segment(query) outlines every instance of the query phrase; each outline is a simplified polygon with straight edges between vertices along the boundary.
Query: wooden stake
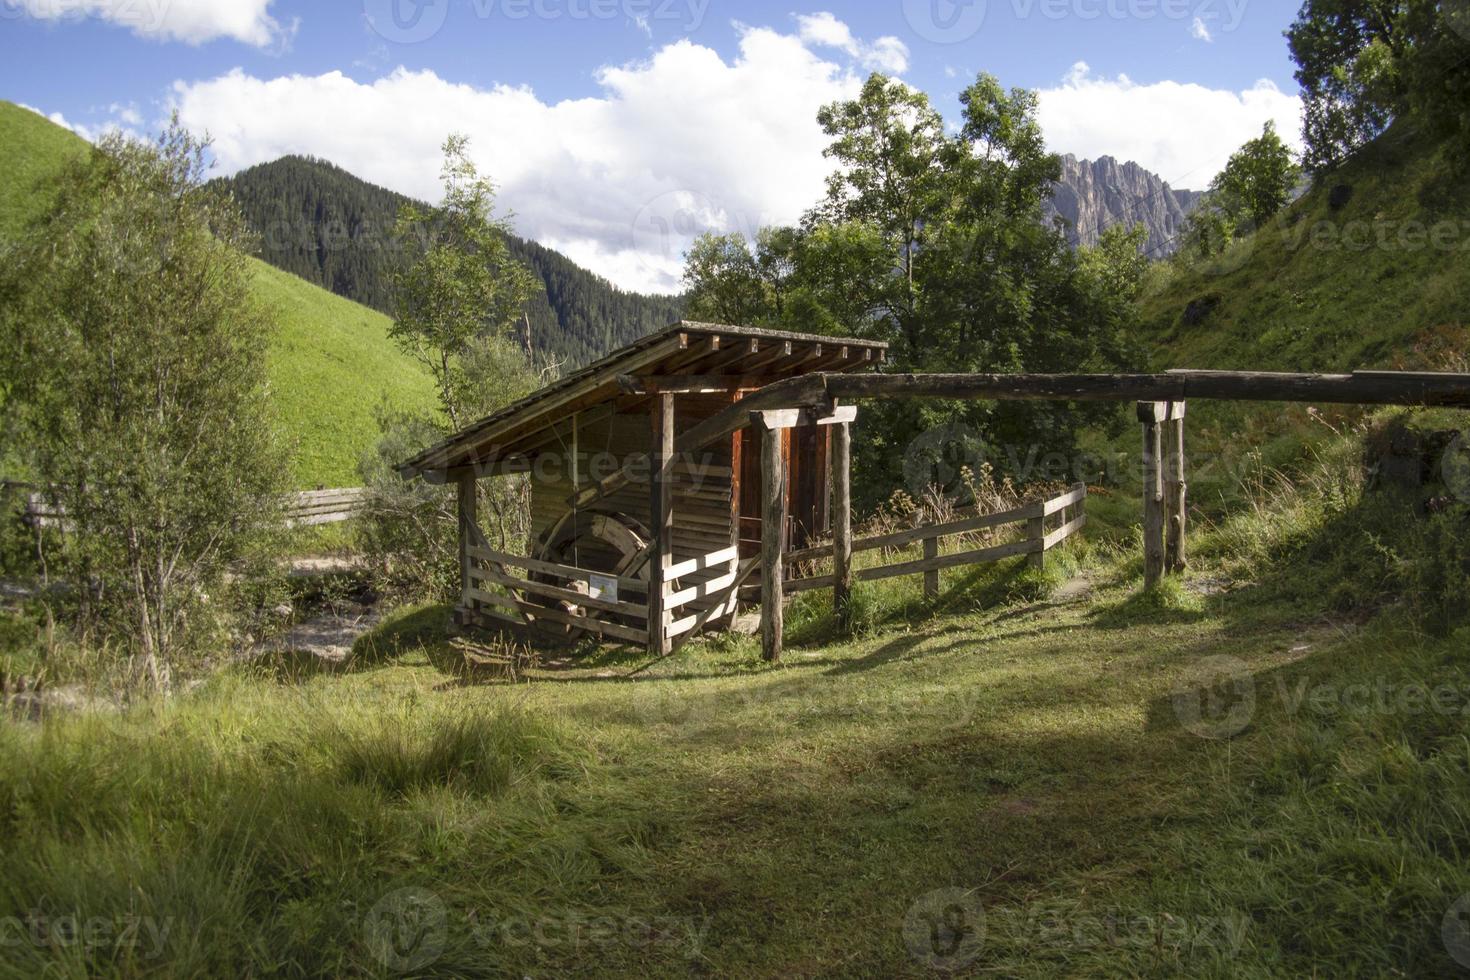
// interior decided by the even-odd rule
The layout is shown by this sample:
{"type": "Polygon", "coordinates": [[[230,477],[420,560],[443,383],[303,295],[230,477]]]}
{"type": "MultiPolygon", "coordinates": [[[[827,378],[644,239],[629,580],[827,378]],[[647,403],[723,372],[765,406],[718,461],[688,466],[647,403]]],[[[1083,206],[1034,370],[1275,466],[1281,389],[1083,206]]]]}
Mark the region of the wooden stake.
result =
{"type": "Polygon", "coordinates": [[[1162,446],[1162,429],[1158,420],[1161,414],[1167,415],[1166,403],[1142,402],[1138,404],[1138,414],[1143,427],[1143,452],[1144,476],[1143,493],[1144,515],[1143,523],[1144,543],[1145,589],[1156,588],[1162,578],[1165,566],[1162,446]]]}
{"type": "Polygon", "coordinates": [[[672,560],[672,506],[674,447],[674,395],[661,394],[654,397],[651,410],[652,436],[650,481],[651,552],[648,594],[648,651],[651,656],[665,656],[669,653],[670,639],[668,632],[669,615],[665,605],[667,592],[666,571],[672,560]]]}
{"type": "Polygon", "coordinates": [[[1165,481],[1165,511],[1168,522],[1166,544],[1166,573],[1181,574],[1187,567],[1185,539],[1187,530],[1187,496],[1185,442],[1185,402],[1171,403],[1167,425],[1168,441],[1167,475],[1165,481]]]}
{"type": "Polygon", "coordinates": [[[460,606],[463,613],[471,611],[476,604],[469,597],[473,587],[471,576],[471,559],[469,551],[474,542],[474,530],[477,526],[477,481],[472,471],[463,471],[457,482],[457,504],[459,559],[461,578],[460,606]]]}
{"type": "Polygon", "coordinates": [[[852,542],[850,476],[851,428],[850,423],[840,423],[833,428],[830,465],[833,500],[834,568],[834,607],[841,629],[845,631],[851,628],[852,542]]]}
{"type": "MultiPolygon", "coordinates": [[[[924,571],[924,597],[931,600],[938,598],[940,591],[940,571],[937,566],[924,571]]],[[[936,560],[939,556],[939,539],[935,537],[930,537],[923,540],[923,553],[926,561],[936,560]]]]}
{"type": "Polygon", "coordinates": [[[784,614],[783,568],[787,517],[786,482],[782,430],[763,428],[762,435],[762,640],[764,658],[772,663],[781,657],[784,614]]]}

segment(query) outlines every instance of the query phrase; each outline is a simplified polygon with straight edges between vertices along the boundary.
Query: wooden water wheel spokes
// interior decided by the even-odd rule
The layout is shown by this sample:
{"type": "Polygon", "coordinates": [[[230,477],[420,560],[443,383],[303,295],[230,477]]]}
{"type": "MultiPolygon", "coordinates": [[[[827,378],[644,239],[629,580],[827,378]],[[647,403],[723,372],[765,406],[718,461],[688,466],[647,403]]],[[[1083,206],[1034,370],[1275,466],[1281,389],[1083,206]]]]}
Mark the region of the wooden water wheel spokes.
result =
{"type": "MultiPolygon", "coordinates": [[[[541,559],[625,579],[648,582],[651,535],[641,522],[622,513],[595,510],[568,513],[543,535],[535,556],[541,559]]],[[[570,600],[558,600],[533,596],[530,601],[548,608],[556,608],[570,615],[590,616],[625,625],[642,626],[642,621],[601,610],[590,609],[570,600]]],[[[586,593],[589,585],[581,581],[568,582],[543,573],[533,573],[531,579],[586,593]]],[[[543,629],[558,636],[567,636],[574,627],[542,620],[538,624],[543,629]]],[[[627,591],[626,586],[618,595],[618,600],[646,604],[647,592],[627,591]]]]}

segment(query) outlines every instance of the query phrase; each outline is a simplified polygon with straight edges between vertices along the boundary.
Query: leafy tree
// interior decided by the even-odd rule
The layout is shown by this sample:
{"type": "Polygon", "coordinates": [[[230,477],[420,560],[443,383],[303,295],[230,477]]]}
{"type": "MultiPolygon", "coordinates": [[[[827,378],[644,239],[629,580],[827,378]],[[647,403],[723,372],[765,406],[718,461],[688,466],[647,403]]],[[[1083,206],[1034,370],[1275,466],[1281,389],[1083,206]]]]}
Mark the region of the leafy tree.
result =
{"type": "Polygon", "coordinates": [[[8,391],[7,408],[31,470],[66,516],[62,571],[79,586],[81,626],[134,652],[143,675],[159,691],[169,686],[173,664],[217,620],[200,614],[223,608],[227,567],[252,554],[277,517],[284,460],[268,405],[264,363],[271,321],[250,299],[247,228],[227,197],[202,186],[205,148],[175,122],[153,145],[111,134],[54,178],[47,210],[16,245],[0,282],[0,369],[8,391]]]}
{"type": "Polygon", "coordinates": [[[1458,161],[1465,162],[1464,136],[1470,131],[1470,15],[1461,0],[1306,0],[1287,36],[1304,97],[1304,134],[1307,168],[1315,174],[1329,169],[1381,132],[1398,116],[1410,113],[1451,143],[1458,161]]]}
{"type": "Polygon", "coordinates": [[[1208,191],[1187,219],[1175,261],[1186,264],[1212,259],[1222,253],[1237,239],[1262,227],[1289,204],[1302,173],[1295,154],[1280,138],[1272,122],[1266,122],[1261,136],[1248,141],[1230,157],[1224,170],[1213,179],[1208,191]]]}
{"type": "MultiPolygon", "coordinates": [[[[690,255],[691,307],[738,295],[747,314],[762,322],[888,340],[895,369],[921,371],[1070,371],[1120,367],[1133,355],[1126,344],[1143,263],[1136,234],[1117,232],[1083,259],[1041,215],[1060,172],[1060,160],[1045,150],[1033,92],[1005,88],[985,74],[962,93],[963,124],[950,136],[923,94],[875,73],[857,99],[824,107],[817,118],[833,139],[827,153],[841,165],[829,179],[827,197],[809,212],[801,228],[761,235],[753,249],[741,238],[708,241],[690,255]]],[[[938,423],[964,422],[996,447],[1041,442],[1062,450],[1080,423],[1104,420],[1106,407],[897,401],[870,405],[856,434],[855,489],[870,504],[901,485],[904,454],[915,435],[938,423]]],[[[993,460],[1006,469],[1010,458],[993,460]]]]}
{"type": "Polygon", "coordinates": [[[502,389],[488,385],[480,373],[467,369],[472,363],[485,361],[492,340],[512,336],[534,283],[528,269],[510,257],[506,243],[507,221],[495,217],[493,183],[480,175],[467,153],[467,138],[452,134],[444,143],[444,202],[432,209],[409,201],[401,210],[396,235],[414,251],[413,261],[396,276],[397,312],[390,334],[401,347],[428,367],[438,385],[442,409],[454,430],[504,397],[502,389]]]}
{"type": "MultiPolygon", "coordinates": [[[[396,233],[418,251],[417,260],[397,277],[398,316],[390,332],[401,345],[430,368],[439,386],[442,414],[434,418],[379,411],[384,434],[377,449],[359,464],[368,492],[362,524],[368,560],[380,588],[396,593],[448,598],[457,584],[457,515],[447,488],[400,480],[392,466],[476,418],[528,394],[556,373],[554,362],[538,374],[513,334],[534,278],[508,254],[504,221],[493,217],[493,187],[468,158],[465,138],[453,135],[444,143],[444,201],[437,209],[406,203],[396,233]]],[[[482,510],[495,519],[499,548],[510,551],[524,541],[529,527],[529,485],[524,477],[499,477],[476,482],[482,510]]]]}
{"type": "Polygon", "coordinates": [[[910,347],[918,345],[916,314],[920,296],[916,267],[927,230],[946,202],[945,153],[952,148],[941,119],[924,94],[898,81],[873,72],[857,99],[828,105],[819,110],[817,120],[832,141],[823,153],[841,165],[827,180],[828,198],[810,215],[808,223],[861,223],[877,229],[886,241],[900,273],[887,305],[910,347]]]}
{"type": "Polygon", "coordinates": [[[1302,175],[1293,152],[1279,137],[1272,122],[1267,122],[1260,137],[1247,141],[1229,160],[1224,170],[1212,181],[1211,191],[1226,214],[1240,226],[1259,228],[1286,207],[1302,175]]]}
{"type": "Polygon", "coordinates": [[[684,283],[689,291],[688,315],[697,320],[717,323],[751,325],[767,322],[774,314],[772,298],[768,296],[758,262],[746,238],[738,233],[721,235],[710,232],[699,236],[686,254],[684,283]]]}

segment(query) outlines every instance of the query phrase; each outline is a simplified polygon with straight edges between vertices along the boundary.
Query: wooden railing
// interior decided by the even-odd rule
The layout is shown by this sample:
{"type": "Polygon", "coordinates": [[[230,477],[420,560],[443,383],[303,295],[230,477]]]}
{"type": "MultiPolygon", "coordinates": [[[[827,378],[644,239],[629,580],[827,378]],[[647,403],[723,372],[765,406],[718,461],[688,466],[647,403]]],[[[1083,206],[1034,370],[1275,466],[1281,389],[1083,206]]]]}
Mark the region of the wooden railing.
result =
{"type": "MultiPolygon", "coordinates": [[[[311,526],[346,521],[357,515],[365,505],[366,491],[363,487],[297,492],[286,495],[283,502],[283,517],[288,526],[311,526]]],[[[32,527],[57,528],[65,531],[68,526],[63,508],[47,499],[47,494],[39,491],[32,485],[6,481],[3,488],[6,494],[23,494],[22,519],[32,527]]]]}
{"type": "MultiPolygon", "coordinates": [[[[553,626],[642,645],[649,643],[649,581],[611,574],[489,549],[479,528],[471,527],[467,556],[467,582],[459,608],[463,622],[486,626],[505,623],[520,627],[553,626]]],[[[919,527],[855,540],[853,551],[901,550],[921,542],[925,557],[856,569],[855,578],[863,582],[910,574],[924,574],[926,591],[937,594],[939,570],[1030,554],[1035,562],[1084,527],[1086,487],[1080,484],[1060,495],[1009,511],[919,527]],[[940,554],[940,542],[1024,522],[1026,535],[1014,541],[940,554]]],[[[742,598],[759,600],[747,590],[759,579],[760,557],[741,559],[737,547],[731,547],[667,565],[663,576],[662,629],[672,652],[707,627],[733,616],[742,598]]],[[[833,574],[797,575],[800,570],[833,556],[831,543],[789,552],[785,563],[793,569],[784,590],[794,592],[834,586],[833,574]]]]}
{"type": "MultiPolygon", "coordinates": [[[[470,529],[473,542],[467,548],[469,582],[461,599],[461,619],[491,626],[486,620],[526,627],[551,625],[642,645],[649,643],[649,583],[646,579],[617,576],[578,567],[496,551],[488,547],[477,528],[470,529]]],[[[663,590],[664,634],[675,648],[710,624],[734,614],[740,588],[758,567],[758,559],[740,560],[737,548],[731,547],[666,566],[663,590]]]]}
{"type": "MultiPolygon", "coordinates": [[[[923,544],[923,557],[854,569],[853,578],[858,581],[872,581],[913,574],[925,574],[925,593],[938,593],[938,571],[948,568],[999,561],[1013,556],[1030,555],[1038,566],[1044,561],[1044,554],[1081,530],[1086,524],[1085,504],[1086,485],[1077,484],[1061,495],[1007,511],[854,539],[851,545],[854,553],[879,549],[905,549],[918,542],[923,544]],[[942,539],[958,538],[1021,523],[1026,525],[1025,537],[1009,542],[941,554],[942,539]]],[[[785,591],[793,592],[832,587],[836,581],[833,574],[803,574],[803,567],[834,556],[831,542],[787,554],[785,591]]]]}

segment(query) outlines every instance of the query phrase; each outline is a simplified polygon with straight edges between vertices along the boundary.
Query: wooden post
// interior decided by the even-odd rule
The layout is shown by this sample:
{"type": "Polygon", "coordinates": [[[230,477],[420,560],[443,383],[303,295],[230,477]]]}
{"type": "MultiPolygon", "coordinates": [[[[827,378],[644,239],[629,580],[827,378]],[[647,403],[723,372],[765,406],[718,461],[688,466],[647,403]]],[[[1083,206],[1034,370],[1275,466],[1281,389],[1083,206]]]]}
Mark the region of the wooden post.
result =
{"type": "Polygon", "coordinates": [[[1187,528],[1187,497],[1185,439],[1186,402],[1172,402],[1169,407],[1167,427],[1168,440],[1165,485],[1165,511],[1168,522],[1166,541],[1166,573],[1181,574],[1187,567],[1185,540],[1187,528]]]}
{"type": "Polygon", "coordinates": [[[672,503],[674,451],[674,396],[670,394],[654,395],[651,412],[652,442],[650,457],[650,523],[652,551],[649,564],[648,607],[648,651],[651,656],[666,656],[671,651],[668,630],[669,618],[665,603],[667,588],[665,572],[672,560],[672,503]]]}
{"type": "Polygon", "coordinates": [[[1028,566],[1035,569],[1043,569],[1045,565],[1045,555],[1044,546],[1046,534],[1045,501],[1036,503],[1033,515],[1026,522],[1026,537],[1028,541],[1040,542],[1042,548],[1033,552],[1028,555],[1028,566]]]}
{"type": "MultiPolygon", "coordinates": [[[[935,599],[939,596],[940,588],[940,573],[938,567],[926,569],[924,573],[924,595],[926,599],[935,599]]],[[[939,539],[934,537],[923,539],[923,553],[926,561],[931,561],[939,557],[939,539]]]]}
{"type": "Polygon", "coordinates": [[[467,469],[458,476],[457,485],[458,550],[461,582],[460,609],[456,611],[456,619],[466,625],[473,609],[473,604],[469,597],[473,584],[470,573],[471,563],[469,549],[474,543],[474,531],[477,526],[477,481],[472,470],[467,469]]]}
{"type": "Polygon", "coordinates": [[[1150,590],[1156,587],[1162,578],[1165,570],[1165,529],[1161,417],[1167,416],[1167,403],[1151,402],[1139,402],[1138,416],[1143,428],[1143,494],[1144,516],[1143,520],[1145,588],[1150,590]]]}
{"type": "Polygon", "coordinates": [[[850,472],[851,431],[849,423],[840,423],[834,427],[830,465],[833,498],[834,568],[834,608],[841,629],[845,631],[851,627],[852,545],[850,472]]]}
{"type": "Polygon", "coordinates": [[[784,585],[783,581],[787,512],[785,463],[781,428],[772,426],[762,419],[762,576],[761,587],[763,657],[772,663],[780,659],[782,648],[784,585]]]}

